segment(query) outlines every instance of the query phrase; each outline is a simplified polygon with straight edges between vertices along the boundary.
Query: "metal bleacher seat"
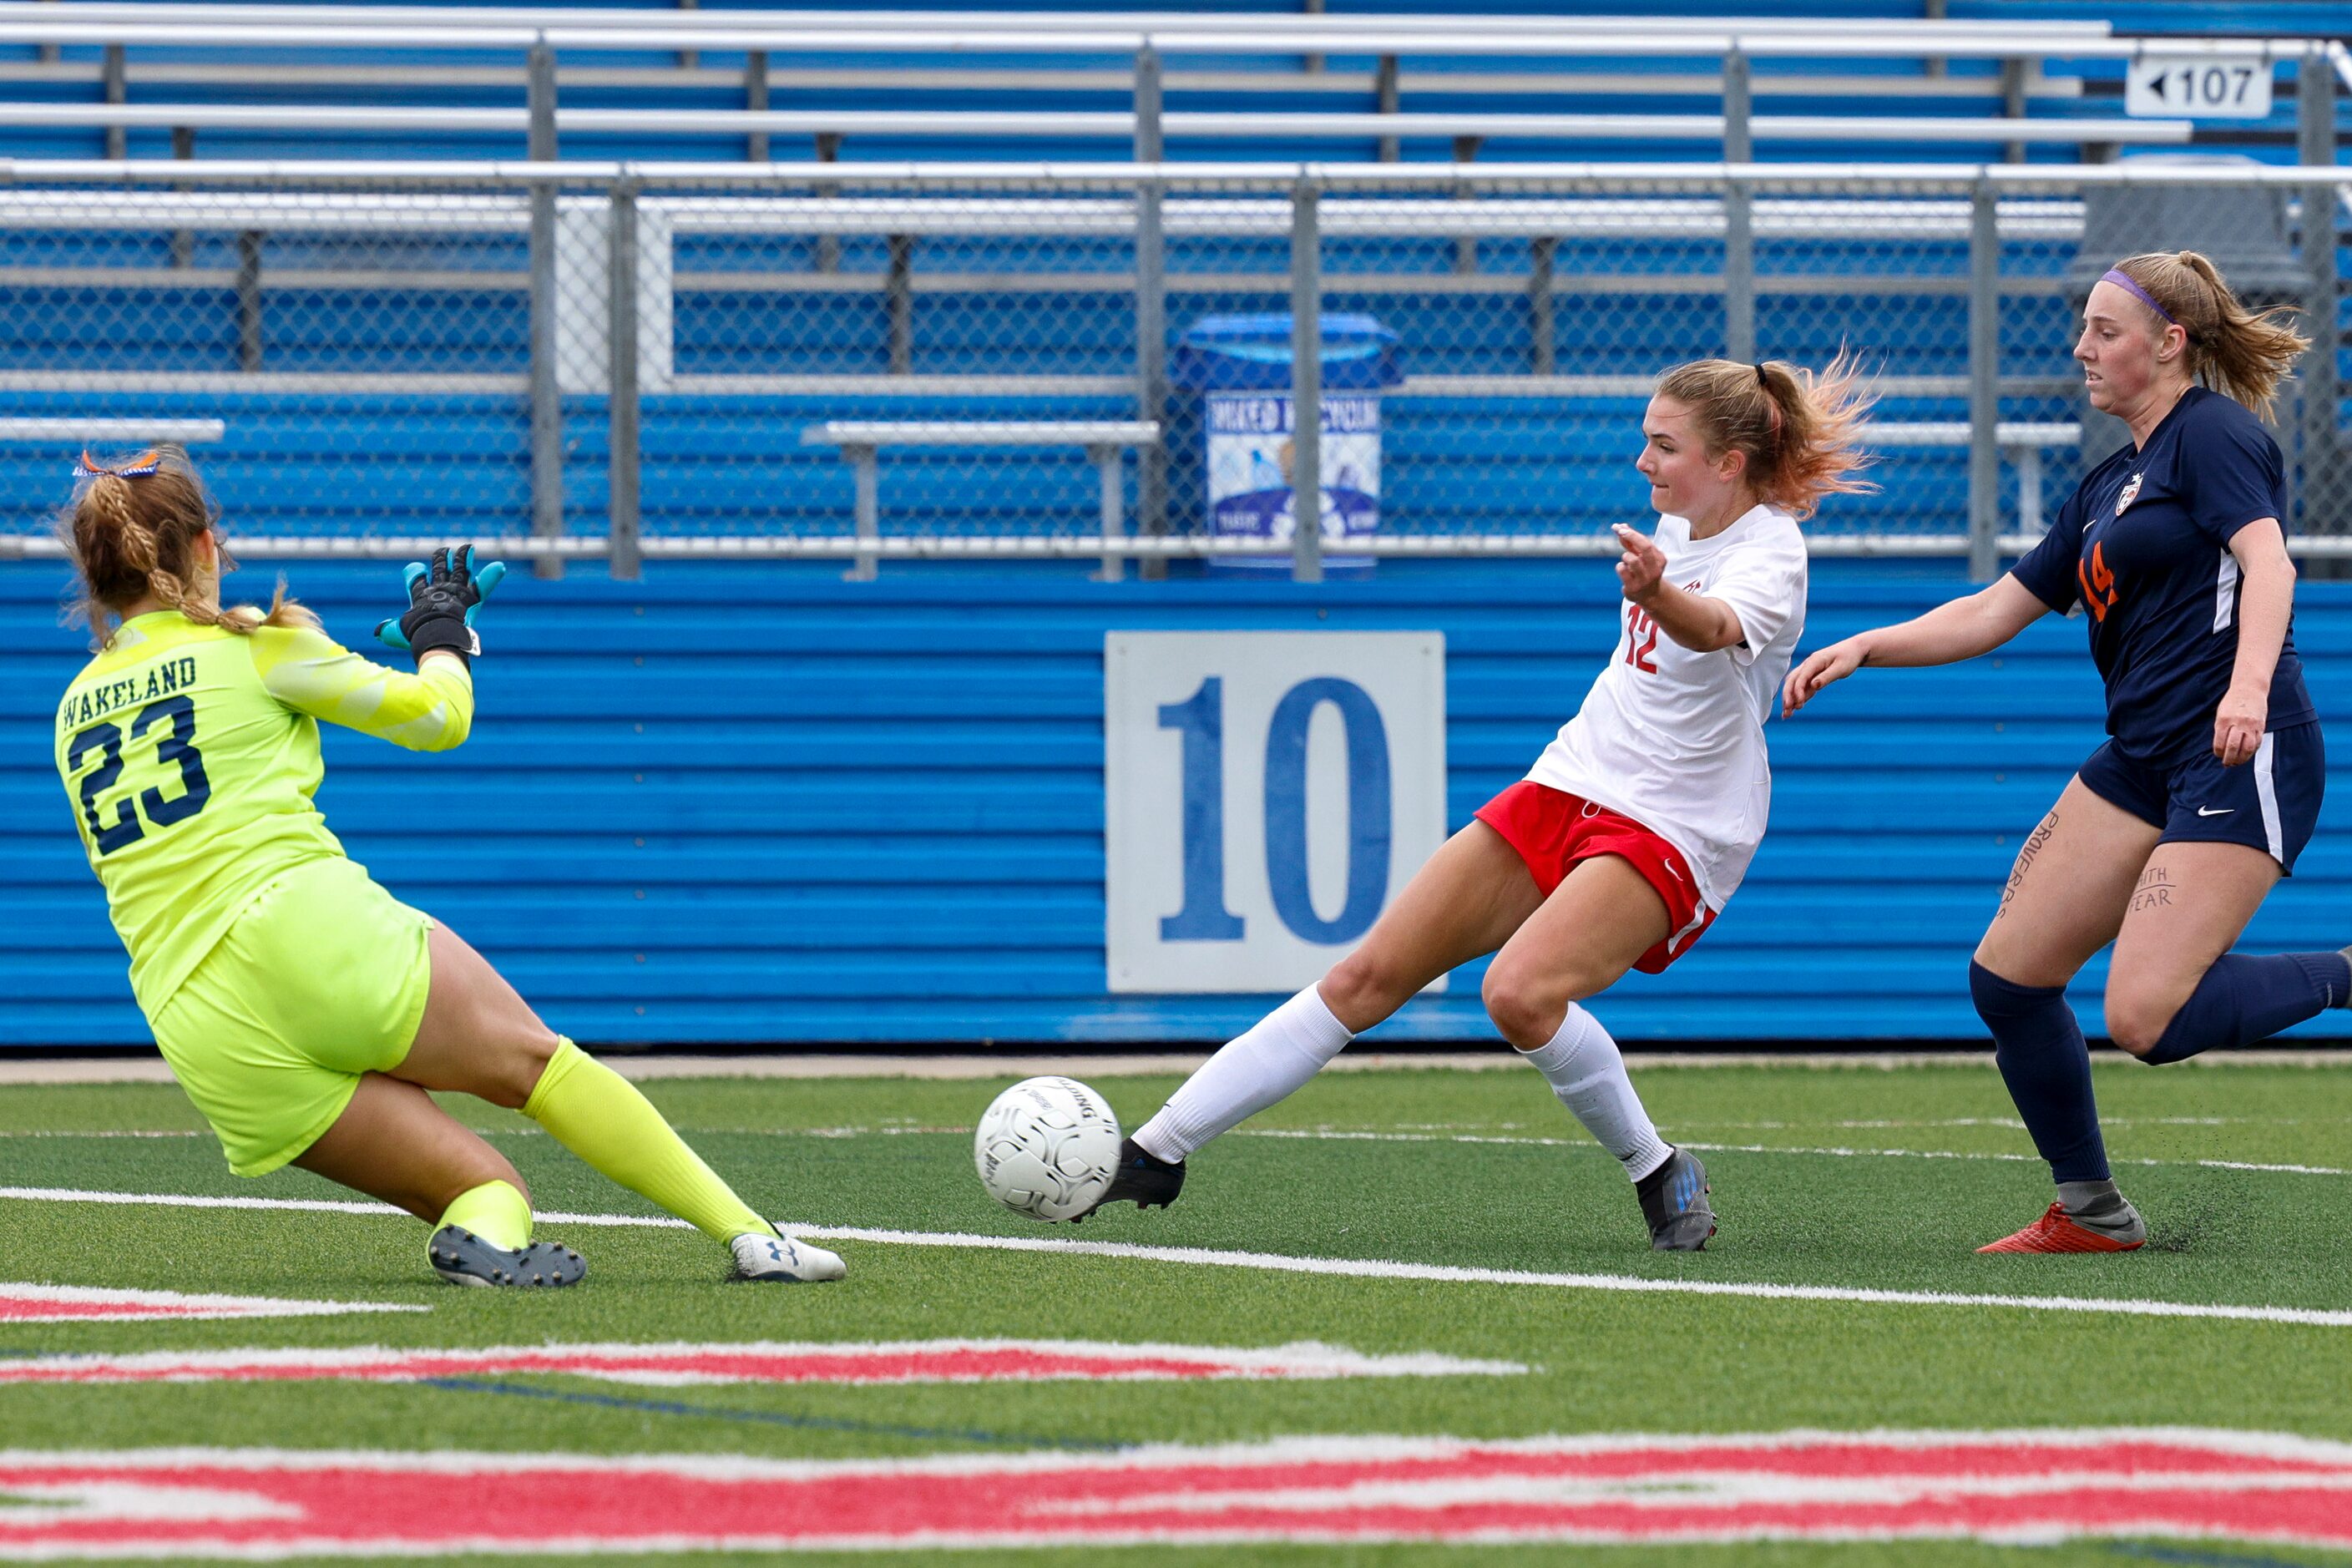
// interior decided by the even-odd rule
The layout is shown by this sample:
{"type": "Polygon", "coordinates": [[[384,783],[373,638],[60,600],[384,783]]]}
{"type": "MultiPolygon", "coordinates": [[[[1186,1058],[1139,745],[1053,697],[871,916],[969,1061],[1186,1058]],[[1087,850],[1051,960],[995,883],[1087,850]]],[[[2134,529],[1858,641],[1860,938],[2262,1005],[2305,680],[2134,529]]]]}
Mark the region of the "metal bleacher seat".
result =
{"type": "MultiPolygon", "coordinates": [[[[1624,157],[1725,152],[1723,39],[1736,33],[1750,59],[1751,140],[1763,152],[1966,164],[2028,148],[2062,159],[2103,157],[2113,143],[2178,144],[2185,123],[2120,121],[2039,61],[2105,39],[2105,25],[2059,22],[1921,31],[1892,43],[1851,18],[1585,18],[1516,17],[1465,34],[1462,18],[654,10],[611,7],[182,5],[172,33],[151,6],[1,3],[0,153],[515,156],[525,145],[525,43],[544,24],[554,50],[562,153],[856,162],[900,151],[965,157],[1124,158],[1136,145],[1129,50],[1146,32],[1165,58],[1163,134],[1178,160],[1287,153],[1339,160],[1624,157]],[[381,26],[440,42],[428,87],[381,26]],[[104,103],[55,102],[95,85],[104,103]]],[[[647,517],[681,531],[800,527],[802,520],[734,487],[703,449],[753,417],[793,432],[832,419],[1117,418],[1133,414],[1122,260],[1062,272],[1043,311],[1034,235],[1119,235],[1129,220],[1087,195],[1023,196],[1015,232],[974,240],[970,199],[648,195],[642,204],[692,249],[696,203],[728,208],[733,235],[773,237],[757,262],[730,266],[681,250],[667,279],[666,374],[646,381],[670,424],[646,453],[650,471],[696,480],[647,496],[647,517]],[[779,303],[757,322],[733,306],[756,287],[779,303]]],[[[367,427],[350,400],[439,422],[496,409],[491,439],[403,434],[361,455],[405,449],[496,514],[525,481],[506,448],[527,359],[522,197],[487,197],[472,250],[440,258],[412,237],[392,252],[426,265],[345,266],[331,239],[307,249],[275,239],[266,205],[150,191],[152,227],[184,218],[165,267],[147,233],[76,252],[29,243],[9,204],[54,196],[0,192],[0,271],[20,341],[0,380],[12,400],[54,391],[66,374],[118,400],[253,396],[367,427]],[[83,336],[89,319],[139,311],[184,335],[151,335],[147,363],[121,370],[83,336]],[[303,379],[332,368],[341,389],[303,379]]],[[[1637,342],[1569,305],[1532,321],[1492,267],[1610,216],[1602,203],[1488,203],[1451,245],[1380,238],[1378,225],[1448,219],[1463,203],[1332,197],[1324,217],[1361,270],[1327,279],[1333,295],[1369,303],[1432,349],[1393,399],[1390,449],[1424,458],[1420,483],[1495,499],[1485,515],[1434,493],[1423,515],[1433,531],[1545,526],[1564,477],[1612,464],[1609,379],[1632,365],[1717,352],[1717,333],[1689,308],[1717,280],[1666,263],[1654,236],[1626,229],[1579,264],[1608,285],[1607,309],[1646,323],[1637,342]],[[1443,416],[1476,399],[1491,412],[1541,402],[1481,452],[1443,416]]],[[[1281,288],[1288,209],[1273,198],[1255,215],[1170,198],[1171,299],[1193,312],[1222,289],[1281,288]]],[[[1909,341],[1958,347],[1965,332],[1959,297],[1878,295],[1860,282],[1817,310],[1865,343],[1898,323],[1909,341]]],[[[1872,232],[1866,203],[1758,200],[1755,233],[1802,268],[1806,247],[1872,232]]],[[[1964,244],[1965,204],[1949,202],[1927,232],[1906,218],[1899,244],[1964,244]]],[[[985,500],[940,488],[949,526],[1000,527],[985,500]]],[[[1959,414],[1956,376],[1902,416],[1948,421],[1959,414]]],[[[247,456],[234,436],[217,459],[227,465],[327,461],[307,451],[247,456]]],[[[1662,235],[1721,219],[1651,202],[1662,235]]],[[[1090,477],[1038,467],[1028,478],[1077,496],[1090,477]]],[[[1790,314],[1775,342],[1821,331],[1790,314]]]]}

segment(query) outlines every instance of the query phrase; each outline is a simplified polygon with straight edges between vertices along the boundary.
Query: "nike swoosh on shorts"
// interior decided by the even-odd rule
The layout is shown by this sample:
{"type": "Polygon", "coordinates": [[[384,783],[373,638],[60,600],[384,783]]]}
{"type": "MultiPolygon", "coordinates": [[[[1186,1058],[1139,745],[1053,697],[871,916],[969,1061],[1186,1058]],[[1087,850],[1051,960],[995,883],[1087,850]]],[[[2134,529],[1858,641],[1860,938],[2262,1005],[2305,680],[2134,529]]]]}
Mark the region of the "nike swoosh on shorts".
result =
{"type": "Polygon", "coordinates": [[[2223,808],[2216,809],[2200,807],[2197,814],[2201,817],[2231,814],[2235,808],[2223,808]]]}

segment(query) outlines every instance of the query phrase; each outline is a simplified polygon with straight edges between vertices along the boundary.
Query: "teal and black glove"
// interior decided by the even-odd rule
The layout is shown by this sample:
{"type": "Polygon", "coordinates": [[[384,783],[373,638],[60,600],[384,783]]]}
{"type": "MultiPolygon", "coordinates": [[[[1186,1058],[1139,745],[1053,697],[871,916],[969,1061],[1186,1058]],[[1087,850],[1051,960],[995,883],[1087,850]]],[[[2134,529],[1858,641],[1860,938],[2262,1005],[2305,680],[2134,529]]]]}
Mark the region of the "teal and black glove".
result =
{"type": "Polygon", "coordinates": [[[474,625],[478,611],[507,573],[505,563],[494,561],[475,570],[471,563],[471,545],[462,545],[453,552],[446,548],[434,552],[430,563],[410,563],[403,570],[411,606],[398,620],[379,622],[375,634],[386,645],[412,652],[421,665],[424,655],[436,650],[450,651],[468,659],[481,650],[474,625]]]}

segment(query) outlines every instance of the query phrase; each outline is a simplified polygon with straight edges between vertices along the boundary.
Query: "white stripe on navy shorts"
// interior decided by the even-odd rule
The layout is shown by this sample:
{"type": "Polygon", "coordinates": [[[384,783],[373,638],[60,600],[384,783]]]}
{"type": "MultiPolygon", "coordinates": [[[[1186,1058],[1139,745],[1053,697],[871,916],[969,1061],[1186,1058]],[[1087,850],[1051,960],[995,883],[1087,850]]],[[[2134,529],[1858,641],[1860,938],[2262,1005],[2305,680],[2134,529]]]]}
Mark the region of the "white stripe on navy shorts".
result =
{"type": "Polygon", "coordinates": [[[2325,789],[2326,760],[2321,726],[2314,721],[2265,734],[2251,762],[2226,768],[2207,751],[2168,770],[2139,763],[2119,754],[2111,742],[2101,746],[2081,767],[2078,774],[2094,794],[2163,830],[2159,842],[2237,842],[2269,854],[2288,874],[2314,831],[2325,789]]]}

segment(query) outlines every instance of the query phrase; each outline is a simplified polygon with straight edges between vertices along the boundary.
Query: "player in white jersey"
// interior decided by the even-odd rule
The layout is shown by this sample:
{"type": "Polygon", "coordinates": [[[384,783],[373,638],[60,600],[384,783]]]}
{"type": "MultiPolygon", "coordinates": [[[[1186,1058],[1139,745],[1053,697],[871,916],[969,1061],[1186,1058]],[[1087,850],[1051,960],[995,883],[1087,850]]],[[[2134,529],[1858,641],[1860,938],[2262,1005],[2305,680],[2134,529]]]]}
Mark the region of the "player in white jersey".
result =
{"type": "Polygon", "coordinates": [[[1298,1089],[1357,1035],[1387,1018],[1426,984],[1467,961],[1493,952],[1482,993],[1491,1020],[1632,1178],[1655,1249],[1698,1250],[1716,1231],[1703,1164],[1658,1136],[1608,1032],[1580,1004],[1635,968],[1656,973],[1688,951],[1738,888],[1765,829],[1771,784],[1762,728],[1803,626],[1808,559],[1799,523],[1827,494],[1862,490],[1853,441],[1864,407],[1854,367],[1843,356],[1819,377],[1788,364],[1699,361],[1665,373],[1645,413],[1639,468],[1659,516],[1654,537],[1620,524],[1622,610],[1617,640],[1580,708],[1525,777],[1488,803],[1422,868],[1360,945],[1324,976],[1222,1049],[1121,1146],[1119,1172],[1102,1201],[1163,1206],[1181,1192],[1187,1157],[1212,1140],[1298,1089]]]}

